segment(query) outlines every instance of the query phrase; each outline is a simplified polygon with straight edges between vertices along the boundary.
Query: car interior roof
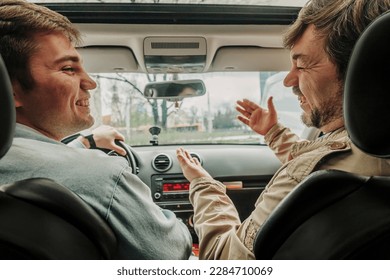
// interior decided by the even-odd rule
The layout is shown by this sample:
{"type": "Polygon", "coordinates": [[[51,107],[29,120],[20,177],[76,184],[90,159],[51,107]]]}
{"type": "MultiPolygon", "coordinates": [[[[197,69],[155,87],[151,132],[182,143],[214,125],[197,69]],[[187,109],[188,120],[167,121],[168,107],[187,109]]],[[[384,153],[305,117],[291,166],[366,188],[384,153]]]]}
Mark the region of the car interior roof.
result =
{"type": "MultiPolygon", "coordinates": [[[[184,38],[204,38],[206,42],[206,48],[205,61],[202,69],[194,72],[239,71],[280,71],[288,69],[290,65],[288,51],[283,48],[282,41],[282,34],[296,17],[299,11],[298,7],[211,5],[132,4],[108,3],[48,3],[44,5],[63,14],[76,24],[83,34],[83,45],[86,49],[81,50],[87,71],[96,73],[105,72],[135,72],[152,73],[150,68],[145,65],[145,58],[146,38],[164,37],[171,42],[180,41],[184,38]],[[104,51],[104,57],[98,50],[104,51]]],[[[186,49],[188,58],[197,50],[186,49]]],[[[162,73],[173,72],[169,69],[162,68],[157,70],[162,73]]],[[[175,57],[181,49],[175,48],[173,52],[175,57]]],[[[166,50],[161,49],[161,56],[167,56],[166,50]]],[[[178,72],[192,72],[185,69],[178,72]]]]}

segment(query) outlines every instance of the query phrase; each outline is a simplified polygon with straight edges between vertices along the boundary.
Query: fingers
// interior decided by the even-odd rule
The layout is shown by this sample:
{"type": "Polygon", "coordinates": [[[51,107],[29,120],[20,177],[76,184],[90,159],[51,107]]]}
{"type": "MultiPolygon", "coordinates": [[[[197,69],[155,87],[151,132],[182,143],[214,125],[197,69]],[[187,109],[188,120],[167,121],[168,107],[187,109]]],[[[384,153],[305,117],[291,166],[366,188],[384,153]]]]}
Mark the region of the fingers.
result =
{"type": "Polygon", "coordinates": [[[246,125],[249,125],[249,119],[247,118],[242,117],[244,116],[237,116],[237,119],[246,125]]]}
{"type": "Polygon", "coordinates": [[[238,115],[237,118],[238,120],[247,125],[249,124],[249,121],[251,114],[250,114],[246,111],[239,107],[236,107],[236,110],[240,113],[242,114],[240,115],[238,115]]]}
{"type": "Polygon", "coordinates": [[[193,162],[192,157],[189,153],[188,151],[183,149],[185,155],[187,159],[191,162],[193,162]]]}
{"type": "Polygon", "coordinates": [[[237,103],[241,108],[242,106],[242,110],[247,111],[245,112],[251,113],[257,109],[261,107],[260,106],[254,102],[251,101],[247,99],[243,99],[242,101],[238,100],[237,103]]]}
{"type": "Polygon", "coordinates": [[[115,132],[115,138],[116,140],[125,141],[125,139],[124,135],[115,130],[116,134],[115,132]]]}
{"type": "Polygon", "coordinates": [[[125,141],[125,139],[124,135],[119,132],[119,131],[112,127],[107,125],[102,125],[92,130],[93,134],[97,136],[96,137],[103,139],[116,139],[121,141],[125,141]]]}
{"type": "Polygon", "coordinates": [[[248,110],[250,113],[254,111],[259,108],[261,107],[257,104],[249,100],[245,99],[244,100],[248,105],[248,110]]]}
{"type": "Polygon", "coordinates": [[[176,151],[176,155],[180,165],[181,165],[183,164],[185,160],[182,154],[181,148],[178,148],[176,151]]]}
{"type": "Polygon", "coordinates": [[[240,107],[236,106],[236,110],[243,115],[248,118],[250,115],[250,113],[246,110],[240,107]]]}
{"type": "Polygon", "coordinates": [[[247,99],[243,99],[242,101],[238,100],[237,103],[236,110],[242,115],[237,116],[237,119],[246,125],[248,125],[249,127],[250,120],[253,112],[258,109],[261,109],[261,107],[257,104],[247,99]]]}
{"type": "Polygon", "coordinates": [[[121,147],[117,145],[114,143],[113,144],[113,150],[122,156],[124,156],[128,153],[125,152],[127,151],[125,150],[121,147]]]}
{"type": "Polygon", "coordinates": [[[177,152],[177,156],[181,159],[183,163],[190,164],[196,164],[193,157],[192,157],[188,151],[182,148],[178,148],[176,154],[177,152]]]}
{"type": "Polygon", "coordinates": [[[207,177],[212,179],[211,175],[202,167],[200,163],[197,159],[192,157],[189,152],[182,148],[178,148],[176,151],[178,161],[183,172],[183,174],[190,183],[193,179],[203,177],[207,177]]]}
{"type": "Polygon", "coordinates": [[[201,165],[197,158],[192,157],[188,151],[180,147],[176,151],[177,157],[179,161],[179,162],[182,166],[185,164],[193,166],[201,166],[201,165]]]}
{"type": "Polygon", "coordinates": [[[115,143],[115,140],[124,141],[125,141],[125,138],[123,134],[122,134],[114,128],[110,126],[105,125],[101,125],[93,130],[92,131],[94,135],[94,139],[96,143],[96,146],[100,148],[110,149],[123,156],[126,155],[126,150],[119,146],[115,143]]]}
{"type": "MultiPolygon", "coordinates": [[[[243,115],[237,118],[245,124],[247,124],[253,112],[257,110],[258,109],[262,109],[262,107],[255,103],[247,99],[243,99],[242,101],[237,101],[238,106],[236,106],[236,110],[243,115]]],[[[267,101],[267,104],[268,110],[271,115],[276,115],[276,111],[275,107],[273,103],[273,98],[274,97],[270,96],[267,101]]]]}
{"type": "Polygon", "coordinates": [[[177,157],[179,161],[180,165],[182,165],[187,164],[188,160],[187,156],[183,148],[178,148],[176,151],[177,157]]]}
{"type": "Polygon", "coordinates": [[[245,117],[249,119],[252,113],[256,110],[260,108],[261,110],[261,107],[257,104],[247,99],[243,99],[242,101],[238,100],[237,103],[236,110],[240,113],[245,117]]]}

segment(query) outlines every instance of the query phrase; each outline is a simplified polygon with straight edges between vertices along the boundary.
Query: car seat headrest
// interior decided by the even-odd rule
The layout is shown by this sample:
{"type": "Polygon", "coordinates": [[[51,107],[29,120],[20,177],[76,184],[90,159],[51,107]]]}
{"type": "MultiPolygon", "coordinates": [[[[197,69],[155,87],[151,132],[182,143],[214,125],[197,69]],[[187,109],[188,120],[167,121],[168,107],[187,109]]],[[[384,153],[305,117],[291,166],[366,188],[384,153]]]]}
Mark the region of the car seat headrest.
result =
{"type": "Polygon", "coordinates": [[[390,121],[390,52],[388,43],[390,42],[390,13],[386,13],[372,22],[362,34],[353,50],[347,71],[344,92],[344,115],[346,128],[353,143],[363,151],[374,156],[385,158],[390,158],[390,131],[389,127],[390,121]]]}
{"type": "Polygon", "coordinates": [[[12,88],[9,76],[5,64],[0,54],[0,159],[6,154],[10,147],[13,139],[16,119],[16,115],[14,105],[12,88]]]}

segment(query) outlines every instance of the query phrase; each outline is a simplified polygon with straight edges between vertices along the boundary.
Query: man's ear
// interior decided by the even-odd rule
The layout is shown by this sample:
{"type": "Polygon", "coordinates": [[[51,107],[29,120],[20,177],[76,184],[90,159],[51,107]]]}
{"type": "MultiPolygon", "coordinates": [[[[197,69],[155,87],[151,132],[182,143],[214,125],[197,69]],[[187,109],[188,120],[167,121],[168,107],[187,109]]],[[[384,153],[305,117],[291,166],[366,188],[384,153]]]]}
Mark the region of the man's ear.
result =
{"type": "Polygon", "coordinates": [[[22,92],[23,92],[19,82],[14,80],[10,83],[12,83],[13,93],[15,108],[23,107],[23,104],[21,96],[22,92]]]}

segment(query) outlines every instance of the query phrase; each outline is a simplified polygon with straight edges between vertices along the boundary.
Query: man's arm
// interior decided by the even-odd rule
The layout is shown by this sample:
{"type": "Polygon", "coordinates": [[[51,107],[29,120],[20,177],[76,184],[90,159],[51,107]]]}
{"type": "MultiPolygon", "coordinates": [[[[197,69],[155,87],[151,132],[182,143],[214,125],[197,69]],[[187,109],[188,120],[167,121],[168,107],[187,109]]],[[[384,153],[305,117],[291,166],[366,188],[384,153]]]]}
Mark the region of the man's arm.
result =
{"type": "Polygon", "coordinates": [[[298,142],[302,141],[299,136],[293,133],[290,129],[285,127],[281,124],[277,123],[267,133],[264,138],[266,144],[271,148],[274,153],[283,164],[287,162],[292,159],[291,153],[292,153],[294,145],[298,142]]]}
{"type": "Polygon", "coordinates": [[[244,243],[247,225],[246,220],[242,225],[234,204],[226,194],[226,188],[222,183],[206,177],[196,179],[191,182],[190,195],[190,201],[194,207],[194,228],[200,240],[199,249],[199,259],[254,259],[254,255],[252,251],[247,248],[244,243]]]}
{"type": "Polygon", "coordinates": [[[280,202],[292,189],[298,182],[291,176],[287,173],[285,168],[280,169],[271,180],[256,202],[255,209],[247,219],[241,222],[235,206],[226,193],[226,187],[220,182],[213,179],[194,159],[190,159],[186,151],[179,149],[177,152],[179,162],[183,170],[185,177],[191,182],[190,189],[190,200],[194,208],[194,220],[195,230],[199,237],[200,241],[199,247],[201,259],[254,259],[253,249],[253,245],[257,232],[269,215],[280,202]]]}
{"type": "Polygon", "coordinates": [[[148,259],[188,259],[191,253],[192,245],[192,240],[191,235],[185,224],[177,218],[173,212],[159,207],[152,201],[150,188],[146,185],[136,176],[132,174],[128,167],[122,173],[118,181],[111,200],[107,215],[108,220],[116,230],[116,235],[118,239],[119,258],[148,259]]]}

